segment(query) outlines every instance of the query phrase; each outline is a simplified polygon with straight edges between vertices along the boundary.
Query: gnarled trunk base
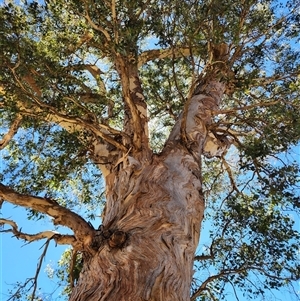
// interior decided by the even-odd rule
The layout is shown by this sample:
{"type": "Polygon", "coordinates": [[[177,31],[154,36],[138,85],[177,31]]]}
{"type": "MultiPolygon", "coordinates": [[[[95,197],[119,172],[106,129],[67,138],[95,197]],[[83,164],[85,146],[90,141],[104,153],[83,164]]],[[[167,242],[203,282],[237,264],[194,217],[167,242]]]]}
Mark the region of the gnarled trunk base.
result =
{"type": "Polygon", "coordinates": [[[144,300],[159,301],[185,301],[189,299],[194,254],[198,243],[200,227],[203,215],[204,205],[201,193],[200,168],[193,157],[185,150],[178,147],[176,151],[172,150],[168,153],[154,158],[151,164],[140,164],[132,158],[128,157],[117,168],[121,169],[107,176],[107,206],[103,222],[102,239],[96,254],[86,258],[78,283],[71,296],[70,301],[144,300]]]}

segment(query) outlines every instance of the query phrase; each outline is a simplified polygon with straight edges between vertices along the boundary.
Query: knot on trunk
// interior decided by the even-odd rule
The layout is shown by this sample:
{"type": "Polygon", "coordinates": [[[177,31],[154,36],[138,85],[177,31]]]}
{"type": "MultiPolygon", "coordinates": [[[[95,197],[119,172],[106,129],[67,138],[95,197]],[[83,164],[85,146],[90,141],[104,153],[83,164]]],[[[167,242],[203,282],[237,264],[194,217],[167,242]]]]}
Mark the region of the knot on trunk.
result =
{"type": "Polygon", "coordinates": [[[108,245],[112,248],[121,248],[123,246],[127,239],[127,234],[125,232],[118,230],[114,231],[108,240],[108,245]]]}
{"type": "Polygon", "coordinates": [[[108,229],[110,230],[105,230],[103,226],[101,225],[97,231],[96,229],[91,245],[92,249],[97,250],[107,242],[110,248],[121,248],[127,240],[128,236],[126,233],[120,230],[114,230],[108,229]]]}

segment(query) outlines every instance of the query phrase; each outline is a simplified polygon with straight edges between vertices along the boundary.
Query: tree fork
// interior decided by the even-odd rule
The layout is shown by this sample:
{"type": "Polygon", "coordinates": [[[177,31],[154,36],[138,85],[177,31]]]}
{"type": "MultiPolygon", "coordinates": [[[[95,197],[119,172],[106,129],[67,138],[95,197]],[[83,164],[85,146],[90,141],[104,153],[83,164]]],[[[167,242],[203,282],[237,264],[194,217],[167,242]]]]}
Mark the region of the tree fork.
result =
{"type": "MultiPolygon", "coordinates": [[[[85,263],[77,285],[73,291],[69,301],[103,301],[114,300],[185,301],[189,299],[193,262],[200,235],[200,228],[204,212],[204,203],[202,191],[200,157],[205,151],[205,146],[209,136],[207,126],[211,123],[212,111],[216,110],[224,91],[224,84],[212,80],[207,85],[202,94],[193,96],[187,109],[185,128],[189,147],[186,147],[181,138],[180,131],[182,124],[182,116],[176,123],[163,151],[160,155],[154,155],[151,161],[140,162],[128,154],[113,172],[106,177],[106,194],[107,202],[103,220],[103,231],[110,234],[100,244],[96,255],[88,258],[85,263]]],[[[219,144],[215,155],[220,152],[219,144]]]]}

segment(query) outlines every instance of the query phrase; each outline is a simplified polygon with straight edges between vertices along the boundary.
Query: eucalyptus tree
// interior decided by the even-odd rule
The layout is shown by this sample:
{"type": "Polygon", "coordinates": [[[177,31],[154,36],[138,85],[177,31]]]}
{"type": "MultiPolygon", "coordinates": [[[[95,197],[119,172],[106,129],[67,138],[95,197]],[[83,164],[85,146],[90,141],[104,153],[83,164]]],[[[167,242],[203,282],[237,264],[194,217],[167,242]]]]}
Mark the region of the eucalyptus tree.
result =
{"type": "MultiPolygon", "coordinates": [[[[299,208],[299,193],[297,183],[300,168],[291,156],[300,138],[299,104],[299,3],[292,1],[281,3],[277,1],[174,0],[170,1],[136,0],[71,1],[56,0],[52,1],[6,1],[1,6],[1,48],[0,95],[2,171],[0,189],[1,202],[28,208],[30,218],[52,217],[53,224],[68,227],[72,233],[68,234],[47,231],[31,234],[22,232],[14,220],[1,218],[2,230],[28,241],[43,239],[70,246],[69,301],[137,300],[216,300],[225,298],[230,286],[237,298],[240,291],[260,299],[268,289],[287,286],[299,279],[299,263],[297,259],[299,236],[293,221],[299,208]],[[103,205],[101,225],[94,228],[89,221],[103,205]],[[210,235],[206,245],[199,245],[200,232],[208,230],[210,235]]],[[[35,298],[35,288],[30,299],[35,298]]]]}

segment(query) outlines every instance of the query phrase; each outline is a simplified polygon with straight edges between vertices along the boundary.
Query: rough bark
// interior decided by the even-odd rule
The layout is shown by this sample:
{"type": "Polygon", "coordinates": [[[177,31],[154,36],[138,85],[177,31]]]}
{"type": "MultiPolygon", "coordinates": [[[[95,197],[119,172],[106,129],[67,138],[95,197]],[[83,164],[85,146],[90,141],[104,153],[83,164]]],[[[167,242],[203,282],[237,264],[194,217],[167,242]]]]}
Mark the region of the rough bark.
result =
{"type": "Polygon", "coordinates": [[[107,206],[102,228],[99,232],[99,246],[96,241],[94,246],[99,247],[97,254],[91,257],[86,256],[79,282],[69,300],[188,300],[194,255],[198,242],[204,207],[201,191],[200,168],[192,155],[186,149],[179,148],[157,157],[153,157],[153,161],[141,166],[133,159],[127,156],[120,171],[110,174],[107,178],[107,206]],[[125,237],[118,242],[117,236],[122,237],[123,232],[125,237]]]}
{"type": "Polygon", "coordinates": [[[191,279],[192,281],[194,255],[198,244],[200,233],[200,228],[204,212],[204,202],[201,187],[201,154],[206,153],[210,156],[219,154],[228,148],[229,142],[211,138],[208,128],[211,122],[212,111],[216,111],[225,88],[223,84],[210,80],[199,93],[195,94],[188,103],[185,110],[178,120],[170,136],[162,153],[143,160],[138,160],[128,153],[118,162],[113,171],[106,178],[107,203],[103,218],[103,224],[93,242],[93,248],[98,251],[94,257],[84,252],[84,264],[79,280],[70,297],[70,301],[83,301],[87,300],[98,301],[118,300],[181,301],[189,300],[191,279]]]}

